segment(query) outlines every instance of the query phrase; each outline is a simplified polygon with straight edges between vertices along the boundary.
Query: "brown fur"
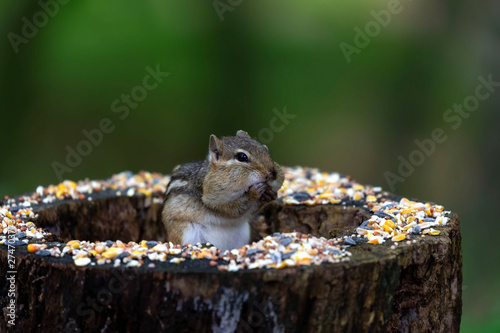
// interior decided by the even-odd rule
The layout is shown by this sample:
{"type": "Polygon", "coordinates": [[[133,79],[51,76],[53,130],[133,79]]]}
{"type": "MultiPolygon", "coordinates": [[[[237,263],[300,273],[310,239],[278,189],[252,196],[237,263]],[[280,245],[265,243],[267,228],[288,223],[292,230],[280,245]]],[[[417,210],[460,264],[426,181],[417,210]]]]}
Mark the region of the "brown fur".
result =
{"type": "Polygon", "coordinates": [[[275,199],[277,191],[282,185],[284,177],[281,167],[271,159],[267,147],[252,139],[246,132],[238,131],[236,136],[217,138],[213,134],[210,138],[208,157],[203,161],[186,163],[177,167],[173,172],[167,190],[162,213],[162,218],[167,231],[168,240],[175,244],[181,244],[186,229],[189,223],[197,223],[204,220],[205,216],[215,216],[224,219],[225,223],[231,223],[232,219],[237,219],[248,213],[253,214],[265,204],[275,199]],[[236,154],[243,149],[247,154],[250,162],[240,162],[235,159],[236,154]],[[259,178],[257,183],[249,185],[249,179],[259,178]]]}

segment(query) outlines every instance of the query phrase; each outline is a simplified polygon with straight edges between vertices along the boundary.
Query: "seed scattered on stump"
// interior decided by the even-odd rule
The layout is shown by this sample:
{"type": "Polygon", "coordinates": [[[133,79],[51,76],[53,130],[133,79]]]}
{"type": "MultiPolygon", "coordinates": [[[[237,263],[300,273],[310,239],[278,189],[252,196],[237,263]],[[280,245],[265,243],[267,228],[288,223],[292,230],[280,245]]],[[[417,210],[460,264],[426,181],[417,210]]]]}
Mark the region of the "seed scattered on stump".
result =
{"type": "Polygon", "coordinates": [[[344,241],[346,244],[352,245],[354,246],[358,244],[350,237],[347,237],[344,241]]]}
{"type": "Polygon", "coordinates": [[[50,251],[46,250],[42,250],[38,251],[34,254],[41,256],[49,256],[51,254],[50,251]]]}
{"type": "MultiPolygon", "coordinates": [[[[399,241],[408,240],[411,235],[438,236],[442,231],[435,229],[447,224],[449,219],[442,206],[403,199],[396,201],[385,195],[381,188],[360,184],[350,178],[337,173],[321,172],[317,169],[297,167],[284,169],[286,179],[283,186],[278,192],[278,199],[287,205],[300,205],[304,206],[327,205],[360,206],[371,212],[372,216],[355,229],[355,233],[349,237],[328,239],[294,232],[288,233],[275,233],[257,242],[229,251],[222,252],[210,244],[179,245],[148,240],[124,243],[118,240],[95,241],[71,240],[61,250],[59,246],[40,244],[47,243],[49,232],[36,226],[38,216],[32,209],[38,205],[68,200],[90,200],[93,192],[104,192],[117,196],[125,195],[145,198],[160,205],[171,177],[156,173],[142,172],[135,174],[124,172],[114,175],[108,180],[87,180],[76,182],[67,180],[57,185],[38,186],[32,194],[12,198],[6,197],[0,208],[0,245],[25,246],[28,241],[27,251],[42,256],[63,257],[70,254],[77,266],[109,264],[130,267],[141,267],[145,260],[165,262],[172,264],[179,264],[186,260],[207,260],[210,266],[217,266],[219,270],[232,271],[243,269],[272,268],[276,269],[332,263],[350,260],[351,254],[344,245],[357,246],[356,236],[377,247],[390,239],[395,249],[399,241]]],[[[155,267],[149,263],[146,267],[155,267]]]]}

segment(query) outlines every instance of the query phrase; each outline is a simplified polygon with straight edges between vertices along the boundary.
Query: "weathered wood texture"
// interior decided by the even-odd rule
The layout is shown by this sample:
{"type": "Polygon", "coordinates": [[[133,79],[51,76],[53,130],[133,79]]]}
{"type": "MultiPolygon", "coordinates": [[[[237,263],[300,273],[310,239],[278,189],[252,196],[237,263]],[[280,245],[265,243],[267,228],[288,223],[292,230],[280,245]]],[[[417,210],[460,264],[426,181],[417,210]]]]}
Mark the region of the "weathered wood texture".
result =
{"type": "MultiPolygon", "coordinates": [[[[352,260],[348,262],[296,269],[220,272],[205,260],[187,261],[179,265],[156,263],[155,269],[147,268],[147,263],[139,269],[114,268],[110,265],[76,268],[70,258],[57,259],[37,256],[26,252],[26,245],[16,250],[18,323],[10,330],[19,332],[234,332],[459,332],[461,312],[462,258],[458,215],[453,215],[448,226],[443,228],[440,236],[424,238],[409,246],[401,245],[395,250],[390,250],[390,243],[377,246],[367,244],[351,247],[352,260]]],[[[160,217],[161,206],[137,197],[109,198],[104,194],[90,202],[65,202],[39,208],[39,224],[52,230],[66,240],[77,238],[93,240],[118,239],[124,240],[165,239],[160,217]]],[[[321,236],[350,234],[369,213],[360,208],[328,205],[315,207],[289,206],[274,203],[265,209],[266,222],[259,228],[268,232],[296,230],[321,236]]],[[[0,285],[2,309],[7,304],[6,280],[2,278],[0,285]]],[[[0,267],[7,267],[5,246],[0,247],[0,267]]],[[[6,321],[0,321],[0,332],[7,332],[6,321]]]]}

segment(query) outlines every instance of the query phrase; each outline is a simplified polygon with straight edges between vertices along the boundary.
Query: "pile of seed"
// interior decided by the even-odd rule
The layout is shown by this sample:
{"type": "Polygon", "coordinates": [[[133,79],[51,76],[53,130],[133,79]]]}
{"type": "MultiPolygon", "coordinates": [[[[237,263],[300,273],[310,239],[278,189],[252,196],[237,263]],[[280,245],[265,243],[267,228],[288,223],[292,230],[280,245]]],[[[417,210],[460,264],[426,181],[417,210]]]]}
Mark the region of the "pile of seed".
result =
{"type": "Polygon", "coordinates": [[[146,196],[155,196],[160,203],[163,195],[170,180],[170,176],[142,171],[137,174],[127,171],[114,175],[108,180],[85,180],[77,182],[66,180],[57,185],[49,185],[48,187],[38,186],[35,191],[30,195],[25,195],[15,198],[5,197],[4,205],[8,205],[12,209],[32,207],[42,203],[47,204],[57,201],[72,200],[92,200],[92,194],[106,191],[118,196],[126,195],[127,196],[141,195],[146,196]]]}
{"type": "MultiPolygon", "coordinates": [[[[144,265],[144,259],[147,258],[152,261],[158,261],[163,262],[167,261],[167,255],[178,255],[183,252],[183,247],[169,243],[163,243],[155,241],[141,241],[140,243],[132,242],[125,243],[119,240],[114,242],[109,240],[104,242],[92,242],[73,240],[68,242],[61,252],[60,256],[71,255],[74,260],[76,266],[85,266],[89,264],[95,265],[112,264],[115,266],[125,265],[128,267],[138,267],[144,265]],[[91,258],[95,259],[94,263],[91,258]]],[[[168,260],[173,263],[178,263],[185,259],[181,257],[175,257],[168,260]]],[[[184,251],[185,251],[192,246],[185,246],[184,251]]],[[[154,268],[154,263],[149,265],[154,268]]]]}
{"type": "Polygon", "coordinates": [[[32,208],[23,208],[14,213],[11,212],[8,206],[2,206],[0,209],[0,245],[8,244],[12,246],[17,246],[26,245],[31,240],[35,240],[44,241],[45,237],[51,234],[42,229],[37,227],[31,220],[35,220],[39,216],[33,212],[32,208]]]}
{"type": "Polygon", "coordinates": [[[47,246],[45,237],[52,235],[35,225],[37,216],[31,207],[39,204],[67,200],[91,200],[94,193],[104,191],[117,196],[144,196],[160,202],[171,177],[156,173],[142,172],[135,174],[127,171],[115,175],[104,181],[87,180],[76,182],[67,180],[59,184],[46,187],[39,186],[33,194],[12,198],[6,197],[0,209],[0,244],[8,244],[16,246],[28,245],[28,251],[43,256],[63,257],[70,254],[76,266],[112,264],[116,266],[137,267],[142,266],[146,258],[150,260],[149,267],[155,267],[155,261],[177,264],[186,260],[206,259],[220,270],[236,271],[242,269],[277,268],[315,265],[347,261],[352,254],[345,249],[362,243],[379,245],[391,239],[393,249],[402,241],[409,243],[417,237],[436,236],[441,232],[435,228],[446,225],[449,219],[442,206],[402,199],[398,201],[391,200],[379,187],[361,185],[349,177],[336,173],[328,173],[310,168],[284,168],[286,180],[277,197],[287,205],[314,205],[327,204],[360,206],[373,213],[370,219],[363,222],[352,235],[333,239],[318,238],[296,232],[283,234],[277,233],[266,237],[258,242],[228,251],[222,252],[210,244],[187,244],[183,246],[153,241],[129,242],[113,241],[93,242],[73,240],[64,245],[58,244],[47,246]]]}
{"type": "Polygon", "coordinates": [[[343,240],[339,239],[332,239],[318,238],[310,235],[295,232],[291,233],[276,233],[250,245],[222,253],[219,257],[229,263],[228,265],[222,265],[218,267],[219,270],[236,271],[242,269],[251,269],[270,268],[281,269],[287,267],[292,267],[316,265],[320,265],[323,263],[337,263],[341,261],[348,261],[351,253],[345,250],[346,246],[341,246],[343,240]]]}
{"type": "Polygon", "coordinates": [[[127,267],[138,267],[144,265],[144,259],[148,258],[151,262],[148,267],[155,267],[154,261],[167,262],[177,264],[186,260],[209,259],[211,266],[218,266],[218,270],[236,271],[241,269],[278,268],[318,265],[325,263],[335,263],[349,260],[351,253],[345,250],[347,246],[343,244],[343,239],[334,239],[328,240],[294,232],[295,233],[276,233],[250,245],[246,245],[239,249],[222,252],[210,244],[187,244],[183,246],[153,241],[146,241],[125,243],[120,241],[90,242],[74,240],[67,243],[62,250],[55,246],[48,250],[46,244],[28,244],[28,251],[43,255],[50,255],[56,257],[71,255],[76,266],[112,264],[117,267],[123,265],[127,267]]]}
{"type": "Polygon", "coordinates": [[[279,197],[283,199],[284,203],[290,205],[297,205],[304,204],[310,206],[321,204],[332,204],[349,203],[355,201],[371,203],[376,201],[382,197],[382,188],[362,185],[353,180],[348,176],[344,176],[338,173],[333,173],[321,172],[317,169],[313,168],[295,167],[293,168],[283,168],[285,175],[285,182],[279,192],[279,197]]]}
{"type": "Polygon", "coordinates": [[[370,219],[363,222],[356,230],[358,234],[366,238],[370,244],[383,244],[388,238],[396,243],[420,234],[423,238],[427,235],[437,236],[441,232],[433,228],[446,225],[450,218],[443,216],[449,212],[443,212],[443,206],[435,205],[412,201],[404,198],[397,202],[386,200],[376,204],[371,208],[374,213],[370,219]]]}
{"type": "Polygon", "coordinates": [[[445,212],[443,206],[411,201],[405,198],[398,201],[389,200],[380,187],[364,186],[346,176],[336,173],[321,172],[317,169],[298,167],[295,168],[284,168],[286,181],[278,193],[286,205],[299,205],[303,204],[311,206],[321,204],[356,204],[364,207],[374,213],[370,219],[364,222],[356,229],[358,237],[366,238],[369,244],[381,244],[390,239],[397,245],[399,241],[408,240],[418,235],[422,237],[429,235],[435,236],[440,234],[440,231],[433,228],[446,225],[450,219],[446,216],[450,212],[445,212]]]}

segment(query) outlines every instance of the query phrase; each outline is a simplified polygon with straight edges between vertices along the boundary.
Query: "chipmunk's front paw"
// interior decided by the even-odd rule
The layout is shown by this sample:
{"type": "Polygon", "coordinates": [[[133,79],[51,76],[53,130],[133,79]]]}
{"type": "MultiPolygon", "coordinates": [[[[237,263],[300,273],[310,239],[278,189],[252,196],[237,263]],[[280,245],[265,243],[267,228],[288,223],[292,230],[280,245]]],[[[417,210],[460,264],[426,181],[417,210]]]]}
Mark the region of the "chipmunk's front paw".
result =
{"type": "Polygon", "coordinates": [[[260,201],[263,203],[267,203],[272,201],[276,199],[277,197],[277,193],[274,191],[273,191],[271,187],[266,187],[266,189],[265,191],[260,198],[260,201]]]}
{"type": "Polygon", "coordinates": [[[250,186],[249,191],[248,191],[251,197],[251,198],[256,199],[261,198],[266,191],[267,187],[265,183],[257,183],[250,186]]]}

